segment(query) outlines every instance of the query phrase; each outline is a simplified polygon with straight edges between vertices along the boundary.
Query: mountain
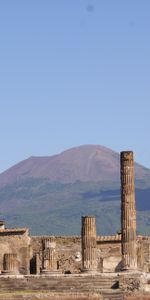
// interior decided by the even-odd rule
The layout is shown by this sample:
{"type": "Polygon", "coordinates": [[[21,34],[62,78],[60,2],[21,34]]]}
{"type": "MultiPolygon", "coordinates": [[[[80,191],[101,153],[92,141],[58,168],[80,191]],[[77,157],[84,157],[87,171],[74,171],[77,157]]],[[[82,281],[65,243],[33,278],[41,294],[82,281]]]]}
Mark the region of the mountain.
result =
{"type": "MultiPolygon", "coordinates": [[[[120,169],[119,154],[105,147],[97,145],[85,145],[73,148],[63,152],[57,155],[46,157],[31,157],[17,164],[4,172],[0,176],[0,187],[14,182],[17,180],[28,178],[47,178],[51,182],[69,183],[73,183],[77,181],[86,182],[90,181],[91,182],[119,183],[120,173],[119,175],[120,169]]],[[[150,170],[136,163],[135,167],[135,171],[136,179],[144,181],[150,180],[150,170]]]]}
{"type": "MultiPolygon", "coordinates": [[[[82,215],[95,215],[97,220],[97,234],[113,234],[120,229],[120,182],[119,184],[120,171],[119,154],[107,148],[97,145],[85,145],[67,150],[58,155],[47,157],[31,157],[17,164],[4,172],[0,174],[0,218],[7,221],[8,226],[25,226],[29,227],[32,234],[67,235],[80,234],[80,220],[82,215]]],[[[143,234],[149,234],[150,216],[150,170],[138,164],[135,164],[136,186],[136,199],[137,211],[138,231],[143,234]]]]}

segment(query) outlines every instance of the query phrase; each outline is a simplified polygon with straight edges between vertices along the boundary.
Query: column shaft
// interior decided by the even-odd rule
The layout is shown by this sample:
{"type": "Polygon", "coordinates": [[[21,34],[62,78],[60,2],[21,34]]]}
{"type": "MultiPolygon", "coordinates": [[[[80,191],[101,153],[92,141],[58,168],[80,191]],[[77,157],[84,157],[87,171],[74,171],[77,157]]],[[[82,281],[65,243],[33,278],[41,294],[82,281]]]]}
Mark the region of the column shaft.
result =
{"type": "Polygon", "coordinates": [[[97,260],[96,256],[97,252],[96,247],[96,229],[95,218],[90,216],[84,216],[86,217],[82,217],[81,239],[82,247],[82,267],[83,271],[92,271],[97,269],[97,260]]]}
{"type": "Polygon", "coordinates": [[[51,241],[47,239],[44,239],[42,242],[42,273],[56,272],[57,270],[57,262],[56,249],[56,243],[51,241]]]}
{"type": "Polygon", "coordinates": [[[11,253],[7,253],[9,254],[4,254],[4,273],[13,274],[17,273],[16,266],[17,268],[17,254],[11,253]]]}
{"type": "Polygon", "coordinates": [[[125,152],[121,152],[120,163],[121,161],[121,220],[122,242],[122,257],[123,269],[128,270],[136,269],[137,267],[136,241],[136,216],[135,201],[134,178],[134,167],[133,152],[129,151],[123,151],[125,152]]]}

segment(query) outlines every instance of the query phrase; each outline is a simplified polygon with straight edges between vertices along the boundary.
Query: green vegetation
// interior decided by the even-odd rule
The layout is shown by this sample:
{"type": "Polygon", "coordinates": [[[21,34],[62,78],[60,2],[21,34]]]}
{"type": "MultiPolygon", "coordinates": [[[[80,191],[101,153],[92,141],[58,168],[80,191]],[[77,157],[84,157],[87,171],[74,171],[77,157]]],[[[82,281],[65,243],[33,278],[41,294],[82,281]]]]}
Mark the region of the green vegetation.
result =
{"type": "MultiPolygon", "coordinates": [[[[81,215],[95,215],[97,222],[97,234],[107,235],[116,233],[120,227],[120,195],[119,186],[112,184],[87,182],[85,183],[79,181],[73,184],[50,183],[47,179],[43,179],[27,178],[27,179],[16,181],[13,185],[8,185],[4,188],[0,190],[0,209],[1,211],[0,218],[6,220],[8,227],[15,227],[19,226],[24,227],[29,227],[31,234],[38,235],[48,234],[53,235],[75,235],[80,234],[81,215]]],[[[150,206],[149,201],[150,189],[137,189],[137,200],[138,232],[142,234],[148,234],[150,222],[150,206]]]]}

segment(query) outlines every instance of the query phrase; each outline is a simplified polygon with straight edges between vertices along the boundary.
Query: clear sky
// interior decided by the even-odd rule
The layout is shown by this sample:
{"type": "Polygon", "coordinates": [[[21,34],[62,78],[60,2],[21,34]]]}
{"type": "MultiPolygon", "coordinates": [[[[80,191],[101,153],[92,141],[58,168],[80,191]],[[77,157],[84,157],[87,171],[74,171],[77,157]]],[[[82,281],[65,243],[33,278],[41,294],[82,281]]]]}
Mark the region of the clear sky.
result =
{"type": "Polygon", "coordinates": [[[150,34],[150,0],[144,0],[0,0],[0,138],[1,142],[0,151],[0,172],[20,161],[30,156],[38,156],[53,155],[71,147],[83,144],[100,144],[117,151],[126,150],[133,150],[137,161],[150,168],[150,34]]]}

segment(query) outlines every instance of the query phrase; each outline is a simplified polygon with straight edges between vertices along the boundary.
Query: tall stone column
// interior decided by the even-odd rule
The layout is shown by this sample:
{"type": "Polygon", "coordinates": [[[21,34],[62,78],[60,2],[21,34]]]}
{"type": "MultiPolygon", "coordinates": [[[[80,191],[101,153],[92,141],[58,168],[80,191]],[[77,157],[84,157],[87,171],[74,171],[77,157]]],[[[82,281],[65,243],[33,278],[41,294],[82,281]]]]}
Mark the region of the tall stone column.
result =
{"type": "Polygon", "coordinates": [[[131,151],[123,151],[125,152],[121,152],[120,160],[121,164],[121,221],[122,243],[122,258],[123,270],[135,270],[137,267],[137,260],[136,237],[136,217],[135,200],[134,177],[134,165],[133,152],[131,151]]]}
{"type": "Polygon", "coordinates": [[[56,248],[56,244],[55,242],[51,242],[49,239],[46,239],[42,240],[42,274],[46,274],[56,272],[57,270],[57,265],[56,248]]]}
{"type": "Polygon", "coordinates": [[[96,228],[95,217],[89,216],[83,216],[82,219],[81,237],[82,251],[82,271],[85,272],[92,272],[97,270],[97,260],[96,253],[97,255],[96,242],[96,228]]]}
{"type": "Polygon", "coordinates": [[[9,254],[4,254],[4,268],[3,273],[6,274],[18,274],[17,265],[17,254],[11,253],[7,253],[9,254]]]}

